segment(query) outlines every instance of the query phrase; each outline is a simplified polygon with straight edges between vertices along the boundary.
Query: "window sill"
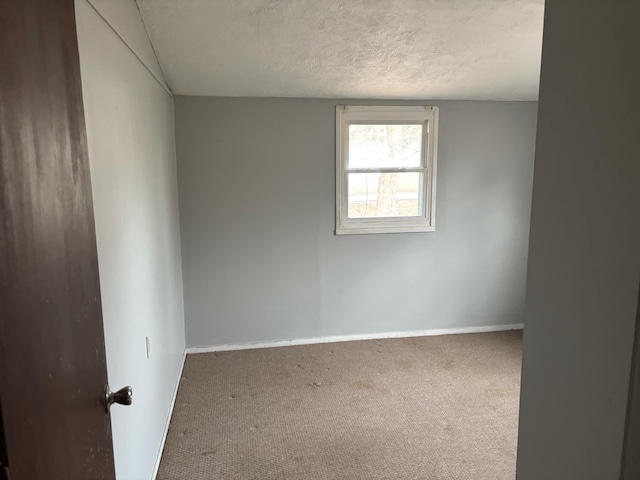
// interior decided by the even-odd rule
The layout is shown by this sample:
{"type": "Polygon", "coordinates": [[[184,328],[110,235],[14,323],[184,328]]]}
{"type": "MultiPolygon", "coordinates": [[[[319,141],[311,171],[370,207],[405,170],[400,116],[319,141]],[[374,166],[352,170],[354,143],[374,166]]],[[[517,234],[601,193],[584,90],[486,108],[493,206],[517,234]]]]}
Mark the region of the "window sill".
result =
{"type": "Polygon", "coordinates": [[[435,232],[435,226],[423,225],[414,225],[412,226],[344,226],[335,229],[335,234],[336,236],[360,234],[377,234],[400,233],[420,233],[435,232]]]}

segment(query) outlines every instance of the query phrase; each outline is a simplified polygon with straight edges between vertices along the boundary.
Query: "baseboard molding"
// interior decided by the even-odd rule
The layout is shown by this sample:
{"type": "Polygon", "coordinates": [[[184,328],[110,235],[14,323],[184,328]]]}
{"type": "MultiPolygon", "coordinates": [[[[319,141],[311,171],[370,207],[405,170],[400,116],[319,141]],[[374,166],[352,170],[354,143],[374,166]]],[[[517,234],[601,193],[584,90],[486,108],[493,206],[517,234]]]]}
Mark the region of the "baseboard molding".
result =
{"type": "Polygon", "coordinates": [[[506,325],[495,325],[475,327],[468,327],[441,329],[434,329],[410,331],[363,334],[344,335],[308,338],[248,343],[227,344],[210,346],[194,347],[186,348],[186,353],[191,354],[215,352],[267,348],[302,345],[318,344],[364,340],[395,338],[404,338],[424,336],[431,336],[493,332],[515,330],[523,330],[524,324],[508,324],[506,325]]]}
{"type": "Polygon", "coordinates": [[[183,354],[182,361],[176,383],[166,422],[161,443],[156,462],[155,466],[153,471],[152,480],[156,480],[165,444],[169,428],[170,423],[176,400],[179,386],[182,377],[187,353],[187,349],[186,348],[183,354]]]}

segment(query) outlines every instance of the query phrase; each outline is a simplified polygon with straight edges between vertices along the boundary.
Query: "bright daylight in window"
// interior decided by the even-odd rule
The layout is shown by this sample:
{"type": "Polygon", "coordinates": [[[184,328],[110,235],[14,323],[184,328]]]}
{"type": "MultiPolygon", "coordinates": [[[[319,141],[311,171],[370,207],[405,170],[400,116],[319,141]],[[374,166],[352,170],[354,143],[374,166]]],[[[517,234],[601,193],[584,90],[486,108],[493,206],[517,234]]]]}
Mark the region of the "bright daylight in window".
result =
{"type": "Polygon", "coordinates": [[[338,105],[336,111],[336,234],[396,233],[407,232],[427,232],[435,230],[435,199],[438,107],[421,106],[399,107],[352,106],[338,105]]]}

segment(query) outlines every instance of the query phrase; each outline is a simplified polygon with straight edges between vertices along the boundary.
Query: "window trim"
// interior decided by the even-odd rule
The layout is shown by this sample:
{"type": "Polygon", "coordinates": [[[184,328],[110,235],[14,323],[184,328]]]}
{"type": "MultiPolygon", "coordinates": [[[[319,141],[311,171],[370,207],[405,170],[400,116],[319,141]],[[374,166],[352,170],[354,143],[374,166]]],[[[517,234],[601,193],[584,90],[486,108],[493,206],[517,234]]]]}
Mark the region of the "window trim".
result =
{"type": "Polygon", "coordinates": [[[436,183],[437,165],[437,149],[439,108],[434,106],[368,106],[336,105],[336,216],[335,235],[362,234],[431,232],[435,231],[436,183]],[[378,172],[384,170],[396,172],[424,172],[422,192],[423,200],[423,215],[419,217],[384,217],[348,219],[348,209],[347,174],[363,170],[362,169],[348,170],[348,125],[353,124],[423,124],[422,150],[421,155],[422,163],[421,167],[393,168],[376,168],[371,170],[378,172]]]}

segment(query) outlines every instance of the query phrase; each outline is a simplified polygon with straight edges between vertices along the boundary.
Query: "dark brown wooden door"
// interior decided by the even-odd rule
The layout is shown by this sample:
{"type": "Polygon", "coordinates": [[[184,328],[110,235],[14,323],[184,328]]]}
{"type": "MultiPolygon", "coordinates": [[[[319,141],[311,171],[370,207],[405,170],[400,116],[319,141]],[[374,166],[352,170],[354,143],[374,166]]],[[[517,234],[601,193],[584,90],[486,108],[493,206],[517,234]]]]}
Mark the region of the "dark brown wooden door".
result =
{"type": "Polygon", "coordinates": [[[104,408],[106,368],[93,211],[73,0],[0,0],[0,378],[0,398],[7,444],[9,468],[12,480],[114,479],[110,419],[104,408]]]}

